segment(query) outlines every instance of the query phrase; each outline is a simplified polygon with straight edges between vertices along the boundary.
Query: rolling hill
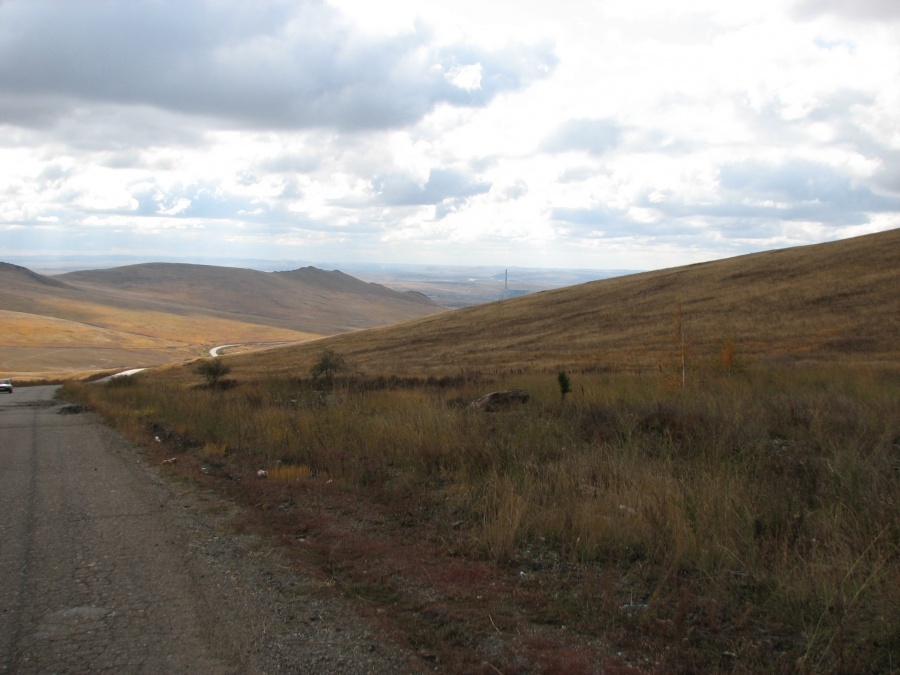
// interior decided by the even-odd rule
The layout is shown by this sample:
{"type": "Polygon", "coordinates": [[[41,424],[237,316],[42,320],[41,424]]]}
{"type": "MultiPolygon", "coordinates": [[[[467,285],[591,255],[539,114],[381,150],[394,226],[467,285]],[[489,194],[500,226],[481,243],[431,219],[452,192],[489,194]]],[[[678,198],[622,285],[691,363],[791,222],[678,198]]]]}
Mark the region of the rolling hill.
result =
{"type": "Polygon", "coordinates": [[[900,349],[900,229],[832,243],[774,251],[582,284],[304,343],[227,356],[216,364],[230,367],[225,387],[203,382],[196,363],[165,367],[104,387],[73,384],[68,390],[147,448],[148,455],[174,472],[248,505],[247,525],[271,537],[272,546],[334,582],[327,592],[343,592],[420,649],[423,642],[444,670],[477,672],[506,650],[496,671],[611,672],[677,672],[890,671],[896,661],[900,524],[896,507],[900,349]],[[467,405],[493,388],[526,388],[530,402],[505,412],[476,413],[467,405]],[[328,348],[346,360],[348,378],[311,378],[328,348]],[[572,375],[570,398],[556,388],[558,368],[572,375]],[[611,652],[630,660],[603,662],[611,652]],[[678,382],[683,357],[689,377],[678,382]]]}
{"type": "Polygon", "coordinates": [[[147,264],[47,277],[18,266],[0,262],[0,316],[4,329],[0,341],[0,369],[11,375],[35,374],[59,376],[74,372],[154,365],[200,356],[212,345],[229,343],[293,342],[401,321],[443,310],[421,294],[395,291],[375,284],[368,284],[341,273],[308,268],[288,272],[268,273],[242,269],[199,265],[147,264]]]}
{"type": "Polygon", "coordinates": [[[752,254],[729,259],[603,280],[425,317],[414,322],[335,337],[323,344],[292,346],[234,359],[234,365],[255,373],[274,372],[313,362],[324,345],[341,352],[358,368],[365,372],[425,375],[471,370],[514,371],[567,369],[598,370],[653,370],[672,362],[680,346],[674,323],[680,319],[686,356],[695,364],[717,359],[727,342],[733,345],[736,362],[786,364],[807,360],[897,361],[900,350],[900,229],[836,242],[752,254]]]}
{"type": "Polygon", "coordinates": [[[337,271],[325,271],[310,267],[287,272],[261,272],[256,270],[174,263],[151,263],[100,270],[68,273],[55,278],[84,290],[90,290],[118,302],[146,301],[171,303],[173,311],[196,311],[223,316],[237,316],[243,321],[326,335],[397,322],[441,310],[439,306],[421,294],[395,291],[383,286],[366,283],[337,271]]]}

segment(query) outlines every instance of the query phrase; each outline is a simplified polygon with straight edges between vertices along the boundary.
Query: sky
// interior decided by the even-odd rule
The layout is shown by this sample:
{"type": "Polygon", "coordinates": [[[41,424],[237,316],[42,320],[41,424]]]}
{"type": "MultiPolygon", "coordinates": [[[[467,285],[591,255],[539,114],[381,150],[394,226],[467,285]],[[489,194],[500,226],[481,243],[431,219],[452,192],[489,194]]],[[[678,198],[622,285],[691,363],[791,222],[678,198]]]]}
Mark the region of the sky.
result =
{"type": "Polygon", "coordinates": [[[611,269],[658,269],[770,249],[835,240],[900,227],[900,3],[896,0],[554,0],[439,0],[0,0],[0,261],[11,257],[116,254],[155,260],[183,257],[209,262],[234,257],[282,260],[611,269]]]}

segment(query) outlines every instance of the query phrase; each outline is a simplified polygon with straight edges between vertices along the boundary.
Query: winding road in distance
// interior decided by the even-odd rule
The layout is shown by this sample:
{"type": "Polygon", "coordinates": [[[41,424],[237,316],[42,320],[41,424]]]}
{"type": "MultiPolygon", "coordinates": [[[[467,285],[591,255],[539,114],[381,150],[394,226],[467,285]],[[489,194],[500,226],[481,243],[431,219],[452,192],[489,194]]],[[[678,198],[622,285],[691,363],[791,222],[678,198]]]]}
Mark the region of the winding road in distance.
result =
{"type": "Polygon", "coordinates": [[[228,526],[240,512],[214,495],[167,481],[133,448],[90,413],[55,400],[56,386],[18,387],[13,395],[0,395],[0,673],[96,672],[165,673],[325,672],[414,672],[407,655],[374,632],[344,601],[322,592],[321,582],[291,573],[273,548],[252,535],[234,533],[228,526]]]}
{"type": "MultiPolygon", "coordinates": [[[[279,345],[290,344],[290,342],[284,341],[279,341],[275,342],[240,343],[227,344],[214,347],[209,350],[209,355],[212,357],[217,357],[221,355],[220,352],[224,349],[248,345],[259,346],[275,346],[279,345]]],[[[314,338],[318,340],[322,338],[314,338]]]]}
{"type": "MultiPolygon", "coordinates": [[[[215,346],[209,350],[210,357],[216,358],[220,356],[220,351],[229,348],[244,346],[246,344],[250,344],[266,346],[272,346],[276,345],[289,344],[288,342],[281,341],[279,342],[253,343],[237,343],[215,346]]],[[[129,376],[148,370],[148,367],[141,367],[119,372],[96,381],[103,383],[115,378],[129,376]]]]}

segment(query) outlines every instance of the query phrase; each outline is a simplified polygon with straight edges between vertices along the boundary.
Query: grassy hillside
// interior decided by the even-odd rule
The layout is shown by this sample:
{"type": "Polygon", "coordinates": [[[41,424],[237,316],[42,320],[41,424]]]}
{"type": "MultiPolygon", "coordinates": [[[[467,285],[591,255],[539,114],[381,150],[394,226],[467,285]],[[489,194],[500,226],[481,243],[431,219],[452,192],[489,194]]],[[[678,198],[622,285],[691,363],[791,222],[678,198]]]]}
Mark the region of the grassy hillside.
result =
{"type": "MultiPolygon", "coordinates": [[[[365,372],[425,375],[469,370],[506,372],[556,370],[644,371],[668,367],[684,353],[690,367],[730,357],[735,364],[783,364],[804,361],[898,361],[900,351],[900,229],[833,243],[760,253],[737,258],[610,279],[427,317],[409,323],[333,338],[328,344],[365,372]]],[[[251,371],[274,372],[311,363],[322,346],[298,346],[245,358],[240,364],[251,371]]]]}
{"type": "Polygon", "coordinates": [[[58,377],[77,372],[156,365],[204,355],[209,347],[225,343],[294,342],[420,316],[442,309],[419,294],[401,293],[336,273],[310,269],[274,274],[213,266],[151,264],[47,277],[18,266],[0,263],[0,310],[3,314],[4,330],[0,338],[0,368],[7,377],[58,377]]]}
{"type": "Polygon", "coordinates": [[[897,339],[900,231],[604,281],[323,340],[221,359],[232,370],[219,386],[207,385],[195,364],[153,371],[103,386],[74,384],[67,392],[97,410],[172,472],[233,496],[250,509],[237,527],[258,529],[305,574],[357,602],[360,613],[380,623],[422,656],[421,669],[479,673],[710,672],[893,672],[900,649],[900,363],[897,339]],[[473,412],[466,405],[488,391],[513,387],[526,389],[529,401],[498,412],[473,412]],[[571,394],[559,387],[558,368],[569,371],[571,394]]]}
{"type": "Polygon", "coordinates": [[[122,300],[166,301],[184,308],[202,309],[204,313],[216,312],[238,317],[242,320],[326,335],[396,322],[438,311],[440,307],[419,294],[403,293],[373,284],[368,284],[338,272],[331,272],[310,268],[286,272],[265,273],[254,270],[211,266],[165,263],[153,263],[102,270],[69,273],[56,278],[69,284],[122,300]]]}

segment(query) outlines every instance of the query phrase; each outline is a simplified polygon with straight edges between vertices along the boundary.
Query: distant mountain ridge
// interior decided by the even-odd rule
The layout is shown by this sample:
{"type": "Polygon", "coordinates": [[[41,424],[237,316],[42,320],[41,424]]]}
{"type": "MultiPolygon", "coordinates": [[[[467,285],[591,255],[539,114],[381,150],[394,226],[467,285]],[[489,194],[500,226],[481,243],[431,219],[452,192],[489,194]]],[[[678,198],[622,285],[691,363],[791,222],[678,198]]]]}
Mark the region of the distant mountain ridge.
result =
{"type": "Polygon", "coordinates": [[[337,271],[326,271],[311,267],[285,272],[264,272],[248,269],[178,263],[146,263],[107,269],[73,272],[54,277],[72,286],[124,297],[176,302],[183,306],[246,315],[269,324],[309,331],[339,332],[404,320],[441,310],[440,306],[419,294],[411,294],[364,282],[337,271]]]}
{"type": "Polygon", "coordinates": [[[47,276],[10,263],[0,263],[0,315],[9,329],[0,338],[0,370],[19,372],[25,369],[19,362],[45,363],[43,350],[52,349],[59,363],[78,363],[77,350],[94,350],[84,367],[88,369],[102,365],[132,367],[202,355],[209,346],[225,343],[295,341],[397,323],[443,311],[443,307],[419,293],[403,292],[361,281],[338,271],[329,272],[310,267],[286,272],[264,272],[247,269],[176,263],[149,263],[47,276]],[[136,345],[145,350],[138,355],[128,353],[136,345]]]}

